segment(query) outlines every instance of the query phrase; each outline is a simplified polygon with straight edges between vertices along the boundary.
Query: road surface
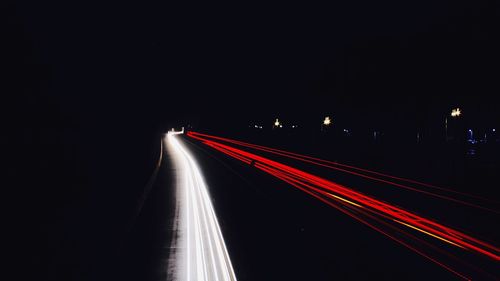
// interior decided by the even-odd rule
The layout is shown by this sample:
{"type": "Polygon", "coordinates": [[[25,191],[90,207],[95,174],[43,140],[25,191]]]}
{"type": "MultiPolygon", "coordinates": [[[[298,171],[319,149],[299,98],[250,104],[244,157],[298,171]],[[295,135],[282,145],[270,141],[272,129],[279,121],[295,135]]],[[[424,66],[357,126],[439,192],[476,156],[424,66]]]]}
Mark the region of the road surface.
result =
{"type": "MultiPolygon", "coordinates": [[[[129,242],[135,249],[126,254],[126,264],[134,267],[126,269],[128,280],[164,280],[177,276],[184,280],[187,267],[185,255],[180,254],[187,244],[181,237],[191,237],[192,243],[202,245],[204,250],[183,252],[192,257],[191,267],[204,270],[189,270],[191,280],[216,280],[207,276],[216,272],[222,278],[245,280],[361,280],[372,279],[395,280],[460,280],[460,277],[397,243],[322,202],[293,187],[289,184],[262,171],[257,170],[254,163],[245,163],[183,135],[175,137],[189,157],[168,149],[163,162],[161,172],[135,228],[136,234],[129,242]],[[190,196],[176,192],[181,185],[190,186],[192,200],[184,200],[193,209],[195,204],[200,206],[197,219],[193,212],[183,215],[179,204],[182,196],[190,196]],[[178,183],[179,175],[189,170],[191,175],[183,177],[192,183],[200,179],[198,172],[203,175],[200,185],[178,183]],[[192,226],[188,229],[197,230],[188,234],[181,231],[187,224],[192,226]],[[190,156],[197,165],[188,166],[190,156]],[[191,218],[189,224],[182,216],[191,218]],[[219,244],[221,251],[213,251],[219,244]],[[214,214],[211,220],[207,214],[214,214]]],[[[342,182],[364,188],[363,181],[336,171],[329,171],[328,174],[342,182]]],[[[434,213],[443,206],[430,202],[421,214],[434,213]]],[[[485,224],[479,219],[477,223],[470,221],[471,228],[485,224]]],[[[404,200],[405,196],[390,197],[392,190],[387,198],[404,200]]],[[[480,256],[476,258],[480,263],[488,259],[480,256]]],[[[424,239],[437,240],[429,235],[424,239]]]]}

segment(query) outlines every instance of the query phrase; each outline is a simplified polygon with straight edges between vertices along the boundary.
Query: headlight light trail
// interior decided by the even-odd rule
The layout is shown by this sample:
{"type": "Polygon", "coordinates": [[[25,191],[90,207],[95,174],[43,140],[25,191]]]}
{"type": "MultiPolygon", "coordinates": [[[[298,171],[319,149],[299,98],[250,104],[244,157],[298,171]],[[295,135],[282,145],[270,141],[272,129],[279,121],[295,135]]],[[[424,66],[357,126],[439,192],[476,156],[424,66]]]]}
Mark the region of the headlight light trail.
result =
{"type": "Polygon", "coordinates": [[[217,218],[204,180],[198,164],[184,145],[175,132],[169,132],[166,139],[166,146],[173,159],[177,180],[177,193],[178,227],[174,229],[175,249],[171,250],[169,261],[175,261],[175,266],[169,274],[168,278],[172,280],[192,280],[223,281],[236,280],[236,278],[217,218]]]}

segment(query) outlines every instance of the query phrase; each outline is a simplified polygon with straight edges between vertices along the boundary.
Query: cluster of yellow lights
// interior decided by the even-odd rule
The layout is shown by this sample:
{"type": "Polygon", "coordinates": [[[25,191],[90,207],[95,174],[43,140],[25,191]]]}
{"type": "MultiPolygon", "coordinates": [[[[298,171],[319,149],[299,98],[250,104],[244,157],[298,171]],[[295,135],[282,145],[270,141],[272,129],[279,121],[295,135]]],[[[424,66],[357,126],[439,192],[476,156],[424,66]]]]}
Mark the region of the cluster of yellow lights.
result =
{"type": "Polygon", "coordinates": [[[325,118],[323,122],[324,125],[330,125],[331,124],[331,120],[329,116],[325,117],[325,118]]]}
{"type": "Polygon", "coordinates": [[[452,117],[457,117],[461,115],[461,113],[460,108],[454,108],[456,109],[452,109],[451,114],[452,117]]]}
{"type": "Polygon", "coordinates": [[[274,123],[275,128],[276,127],[280,127],[281,129],[282,125],[278,119],[277,117],[274,123]]]}

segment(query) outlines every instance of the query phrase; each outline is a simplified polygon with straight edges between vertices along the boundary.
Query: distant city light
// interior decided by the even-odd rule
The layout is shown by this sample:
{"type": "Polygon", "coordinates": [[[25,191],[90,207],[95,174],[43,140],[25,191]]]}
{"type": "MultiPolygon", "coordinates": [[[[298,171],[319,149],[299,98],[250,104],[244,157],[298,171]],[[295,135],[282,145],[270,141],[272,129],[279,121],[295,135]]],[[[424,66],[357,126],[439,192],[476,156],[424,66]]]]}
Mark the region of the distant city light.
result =
{"type": "Polygon", "coordinates": [[[493,132],[496,132],[496,129],[492,129],[493,132]]]}
{"type": "Polygon", "coordinates": [[[282,128],[283,126],[283,125],[279,120],[277,117],[274,123],[273,128],[282,128]]]}
{"type": "Polygon", "coordinates": [[[297,125],[292,125],[292,128],[297,128],[299,126],[297,125]]]}
{"type": "Polygon", "coordinates": [[[323,125],[327,125],[327,126],[331,124],[331,120],[329,116],[327,116],[323,121],[323,125]]]}
{"type": "Polygon", "coordinates": [[[454,108],[456,109],[452,109],[451,114],[452,117],[457,117],[461,115],[461,111],[460,108],[454,108]]]}

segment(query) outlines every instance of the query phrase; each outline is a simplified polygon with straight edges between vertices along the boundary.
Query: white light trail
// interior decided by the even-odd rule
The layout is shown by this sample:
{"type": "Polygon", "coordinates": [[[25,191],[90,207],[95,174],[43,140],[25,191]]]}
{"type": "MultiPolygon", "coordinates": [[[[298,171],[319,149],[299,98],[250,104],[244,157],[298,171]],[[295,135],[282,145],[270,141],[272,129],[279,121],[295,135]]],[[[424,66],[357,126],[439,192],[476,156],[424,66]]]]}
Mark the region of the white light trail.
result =
{"type": "Polygon", "coordinates": [[[175,267],[169,272],[167,278],[171,280],[208,280],[223,281],[236,279],[216,215],[208,194],[208,190],[198,165],[177,135],[183,132],[169,132],[166,139],[166,146],[173,160],[177,179],[177,215],[178,223],[174,223],[174,245],[171,249],[169,260],[176,263],[175,267]]]}

